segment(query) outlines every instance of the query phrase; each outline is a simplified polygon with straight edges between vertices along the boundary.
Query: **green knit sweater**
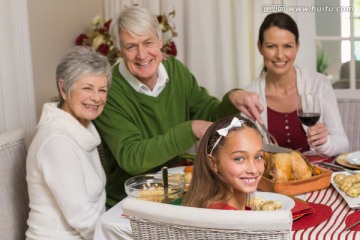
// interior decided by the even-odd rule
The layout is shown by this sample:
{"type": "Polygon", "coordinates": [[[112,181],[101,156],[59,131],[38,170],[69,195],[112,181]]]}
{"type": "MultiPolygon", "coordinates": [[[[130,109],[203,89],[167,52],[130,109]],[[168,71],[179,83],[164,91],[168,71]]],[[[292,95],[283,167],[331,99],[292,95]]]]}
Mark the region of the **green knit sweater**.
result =
{"type": "Polygon", "coordinates": [[[154,171],[179,155],[186,152],[197,140],[192,131],[191,120],[206,120],[213,121],[239,112],[231,103],[227,93],[221,103],[217,98],[210,96],[206,90],[198,85],[196,80],[187,67],[170,55],[163,63],[169,76],[169,81],[159,96],[153,97],[136,92],[123,77],[119,71],[119,64],[113,67],[113,81],[103,113],[98,117],[95,123],[103,141],[106,162],[104,167],[107,175],[107,183],[106,187],[107,197],[107,204],[110,208],[125,197],[124,181],[132,176],[154,171]]]}

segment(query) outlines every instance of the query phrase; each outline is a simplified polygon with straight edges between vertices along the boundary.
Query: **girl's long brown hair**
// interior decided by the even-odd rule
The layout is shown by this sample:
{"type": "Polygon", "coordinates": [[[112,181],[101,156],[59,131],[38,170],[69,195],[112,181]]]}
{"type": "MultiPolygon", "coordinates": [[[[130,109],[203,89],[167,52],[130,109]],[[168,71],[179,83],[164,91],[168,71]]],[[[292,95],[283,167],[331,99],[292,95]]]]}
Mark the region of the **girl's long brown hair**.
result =
{"type": "MultiPolygon", "coordinates": [[[[220,129],[229,126],[234,116],[230,117],[227,117],[216,122],[209,127],[201,141],[199,147],[194,164],[193,172],[189,190],[184,196],[183,201],[183,205],[192,207],[207,208],[212,202],[226,202],[233,190],[231,186],[216,172],[213,166],[209,155],[216,141],[220,136],[216,131],[220,129]]],[[[241,127],[232,128],[228,132],[234,131],[248,127],[256,129],[260,133],[255,124],[250,120],[240,116],[236,116],[239,120],[244,121],[241,127]]],[[[224,145],[226,141],[226,137],[223,137],[214,149],[212,153],[212,158],[216,160],[219,148],[224,145]]]]}

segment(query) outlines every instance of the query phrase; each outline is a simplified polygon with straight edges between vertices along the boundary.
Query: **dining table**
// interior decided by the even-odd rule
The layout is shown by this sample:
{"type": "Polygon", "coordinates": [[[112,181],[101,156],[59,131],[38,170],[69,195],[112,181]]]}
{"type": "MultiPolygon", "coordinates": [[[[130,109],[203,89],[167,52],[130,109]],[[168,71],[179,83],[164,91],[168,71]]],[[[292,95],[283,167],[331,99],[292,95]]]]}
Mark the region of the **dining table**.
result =
{"type": "MultiPolygon", "coordinates": [[[[304,194],[303,198],[306,202],[313,203],[323,204],[330,207],[332,211],[330,218],[323,222],[318,225],[305,229],[294,231],[292,231],[292,239],[295,240],[351,240],[360,240],[360,231],[345,230],[346,226],[345,221],[348,216],[357,211],[359,211],[358,209],[350,208],[347,203],[337,190],[331,185],[328,188],[304,194]]],[[[322,214],[321,212],[317,214],[322,214]]]]}
{"type": "MultiPolygon", "coordinates": [[[[303,194],[296,197],[310,203],[322,204],[330,207],[332,211],[328,219],[315,226],[303,229],[292,231],[292,239],[295,240],[360,240],[360,231],[345,230],[346,226],[345,221],[347,216],[360,210],[358,209],[350,208],[344,199],[334,187],[331,184],[328,188],[303,194]]],[[[121,201],[103,214],[96,228],[94,239],[97,240],[117,240],[121,239],[128,240],[132,239],[132,233],[129,219],[121,213],[123,213],[122,207],[123,201],[121,201]]],[[[323,214],[321,211],[315,214],[323,214]]]]}

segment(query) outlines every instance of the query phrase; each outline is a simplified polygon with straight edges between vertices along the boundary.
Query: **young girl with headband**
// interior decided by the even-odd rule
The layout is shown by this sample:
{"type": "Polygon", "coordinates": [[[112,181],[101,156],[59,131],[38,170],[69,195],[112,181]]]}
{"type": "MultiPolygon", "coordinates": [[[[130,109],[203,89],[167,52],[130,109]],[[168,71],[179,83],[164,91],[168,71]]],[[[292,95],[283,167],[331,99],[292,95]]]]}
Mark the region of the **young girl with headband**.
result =
{"type": "Polygon", "coordinates": [[[187,206],[205,208],[241,210],[250,209],[246,205],[247,195],[255,191],[264,171],[263,148],[263,143],[261,134],[253,122],[245,117],[228,117],[214,123],[207,131],[201,141],[196,159],[194,163],[194,167],[193,174],[189,190],[184,196],[183,205],[187,206]]]}

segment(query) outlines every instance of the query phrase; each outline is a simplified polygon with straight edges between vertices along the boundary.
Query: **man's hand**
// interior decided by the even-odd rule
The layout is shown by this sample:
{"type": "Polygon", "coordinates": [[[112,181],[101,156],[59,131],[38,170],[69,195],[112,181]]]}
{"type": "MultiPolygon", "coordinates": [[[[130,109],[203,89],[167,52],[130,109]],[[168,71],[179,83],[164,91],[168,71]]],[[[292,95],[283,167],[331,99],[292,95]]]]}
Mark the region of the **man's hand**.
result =
{"type": "Polygon", "coordinates": [[[261,103],[260,104],[259,96],[257,93],[251,92],[244,90],[235,90],[229,95],[230,100],[233,104],[239,111],[243,113],[249,118],[255,121],[256,120],[261,124],[263,124],[263,120],[261,119],[260,115],[264,109],[261,103]]]}
{"type": "Polygon", "coordinates": [[[199,139],[201,139],[204,135],[207,130],[213,123],[213,122],[206,121],[202,120],[193,120],[192,123],[192,130],[195,136],[199,139]]]}

